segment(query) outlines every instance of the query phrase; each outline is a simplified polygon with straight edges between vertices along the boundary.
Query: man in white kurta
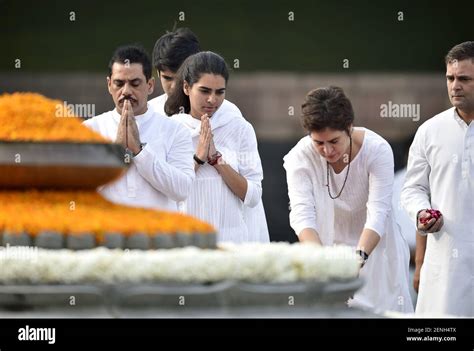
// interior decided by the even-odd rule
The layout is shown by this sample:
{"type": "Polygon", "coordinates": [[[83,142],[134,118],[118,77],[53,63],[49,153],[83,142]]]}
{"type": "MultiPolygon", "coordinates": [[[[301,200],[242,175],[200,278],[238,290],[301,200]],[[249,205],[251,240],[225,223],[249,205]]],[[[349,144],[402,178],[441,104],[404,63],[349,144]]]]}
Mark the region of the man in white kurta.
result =
{"type": "MultiPolygon", "coordinates": [[[[114,202],[134,206],[176,211],[178,202],[186,199],[190,191],[194,177],[194,167],[192,158],[193,150],[191,137],[190,133],[177,122],[172,120],[157,113],[150,107],[144,115],[135,116],[141,140],[145,145],[139,154],[134,157],[126,174],[114,182],[106,185],[99,189],[102,195],[114,202]]],[[[109,139],[115,140],[121,116],[115,109],[88,120],[83,123],[109,139]]]]}
{"type": "Polygon", "coordinates": [[[105,197],[114,202],[133,206],[176,211],[178,209],[177,202],[185,200],[190,192],[194,176],[192,139],[189,131],[177,122],[155,112],[147,102],[148,96],[153,92],[154,84],[150,59],[143,48],[131,45],[117,48],[109,63],[109,74],[107,78],[107,86],[115,104],[115,109],[85,121],[85,125],[124,147],[127,153],[123,160],[131,164],[125,175],[114,182],[101,187],[99,190],[105,197]]]}
{"type": "Polygon", "coordinates": [[[453,48],[447,56],[447,70],[448,92],[451,102],[455,106],[433,117],[420,126],[410,149],[406,179],[402,195],[402,203],[409,214],[415,221],[419,211],[432,208],[441,211],[444,223],[432,230],[427,230],[427,241],[425,257],[421,270],[418,300],[416,308],[416,314],[435,316],[451,315],[474,317],[474,132],[474,46],[474,42],[466,42],[453,48]],[[459,46],[463,47],[462,54],[470,51],[471,59],[464,59],[450,56],[459,46]]]}
{"type": "Polygon", "coordinates": [[[453,315],[474,317],[474,189],[473,181],[474,173],[474,123],[467,124],[458,115],[454,107],[426,121],[418,130],[410,150],[406,179],[402,195],[403,205],[414,220],[419,210],[430,208],[439,209],[444,216],[444,224],[439,232],[428,234],[425,257],[421,271],[419,291],[416,312],[421,314],[438,315],[453,315]]]}

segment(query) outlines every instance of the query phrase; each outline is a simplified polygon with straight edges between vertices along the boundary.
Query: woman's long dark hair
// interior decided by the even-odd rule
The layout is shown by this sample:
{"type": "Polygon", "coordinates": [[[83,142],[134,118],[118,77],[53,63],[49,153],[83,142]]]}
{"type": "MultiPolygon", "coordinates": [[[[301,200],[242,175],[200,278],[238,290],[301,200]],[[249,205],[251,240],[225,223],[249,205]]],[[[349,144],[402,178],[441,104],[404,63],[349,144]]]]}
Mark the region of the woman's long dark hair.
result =
{"type": "Polygon", "coordinates": [[[197,53],[188,57],[183,63],[176,75],[176,81],[174,87],[165,104],[165,113],[169,116],[179,113],[189,113],[191,109],[189,97],[183,92],[184,81],[186,81],[191,88],[201,77],[205,73],[218,75],[222,76],[227,84],[229,76],[228,69],[225,60],[219,55],[209,51],[197,53]]]}

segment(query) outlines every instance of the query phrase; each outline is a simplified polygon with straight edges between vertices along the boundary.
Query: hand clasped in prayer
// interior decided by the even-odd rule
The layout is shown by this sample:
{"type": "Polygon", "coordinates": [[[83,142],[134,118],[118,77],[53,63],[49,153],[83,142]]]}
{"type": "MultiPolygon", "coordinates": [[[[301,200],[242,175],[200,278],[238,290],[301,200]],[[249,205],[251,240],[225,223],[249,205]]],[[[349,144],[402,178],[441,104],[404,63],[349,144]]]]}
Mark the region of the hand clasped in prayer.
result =
{"type": "Polygon", "coordinates": [[[130,101],[126,99],[123,106],[121,117],[117,133],[116,143],[120,144],[126,149],[130,150],[134,155],[138,154],[141,150],[141,146],[139,133],[137,124],[134,116],[132,107],[130,101]]]}
{"type": "Polygon", "coordinates": [[[196,155],[199,159],[203,160],[207,160],[209,153],[210,144],[212,137],[210,122],[208,115],[204,114],[201,118],[201,122],[200,135],[198,145],[196,151],[196,155]]]}

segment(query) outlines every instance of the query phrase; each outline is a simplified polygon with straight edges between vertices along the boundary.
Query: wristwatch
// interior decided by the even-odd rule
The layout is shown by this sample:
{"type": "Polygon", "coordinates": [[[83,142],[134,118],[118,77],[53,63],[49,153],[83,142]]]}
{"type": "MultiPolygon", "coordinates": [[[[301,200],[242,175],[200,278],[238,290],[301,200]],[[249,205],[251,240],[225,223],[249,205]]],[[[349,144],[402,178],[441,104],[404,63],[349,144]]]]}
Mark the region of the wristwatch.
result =
{"type": "Polygon", "coordinates": [[[134,153],[131,149],[127,148],[125,149],[125,153],[133,157],[136,157],[137,156],[139,152],[141,152],[143,149],[147,144],[148,143],[140,143],[140,151],[137,153],[134,153]]]}
{"type": "Polygon", "coordinates": [[[131,159],[132,158],[134,157],[134,153],[128,148],[125,148],[124,158],[125,162],[126,163],[130,163],[131,159]]]}
{"type": "Polygon", "coordinates": [[[208,157],[208,164],[210,164],[212,166],[216,165],[221,157],[222,157],[222,155],[219,151],[215,151],[217,152],[211,157],[208,157]]]}
{"type": "Polygon", "coordinates": [[[362,250],[356,250],[356,254],[360,256],[360,260],[361,268],[364,266],[367,261],[369,257],[369,254],[362,250]]]}

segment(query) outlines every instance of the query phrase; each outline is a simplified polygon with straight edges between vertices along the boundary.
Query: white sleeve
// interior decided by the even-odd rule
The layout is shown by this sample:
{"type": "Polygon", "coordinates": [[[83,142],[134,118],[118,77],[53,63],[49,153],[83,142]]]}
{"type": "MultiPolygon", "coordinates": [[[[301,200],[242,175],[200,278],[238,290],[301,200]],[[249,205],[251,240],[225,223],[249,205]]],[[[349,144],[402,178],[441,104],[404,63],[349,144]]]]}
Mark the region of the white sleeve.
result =
{"type": "Polygon", "coordinates": [[[247,190],[244,201],[244,205],[252,208],[258,205],[262,196],[262,189],[261,182],[263,178],[263,171],[260,157],[258,151],[258,146],[255,132],[250,123],[247,123],[241,134],[241,141],[239,153],[239,174],[243,176],[247,181],[247,190]]]}
{"type": "Polygon", "coordinates": [[[299,164],[287,156],[284,160],[284,167],[286,171],[288,189],[288,193],[290,201],[290,225],[298,236],[304,228],[310,228],[318,231],[316,227],[316,209],[315,200],[313,194],[313,184],[310,170],[300,164],[299,164]]]}
{"type": "Polygon", "coordinates": [[[413,218],[416,224],[416,215],[419,210],[429,208],[431,207],[430,202],[430,194],[429,177],[431,169],[424,150],[425,140],[425,135],[423,130],[421,128],[416,134],[413,142],[410,148],[407,166],[407,172],[405,178],[405,182],[401,194],[401,201],[402,205],[412,219],[413,218]]]}
{"type": "Polygon", "coordinates": [[[394,175],[394,162],[393,153],[389,144],[385,141],[376,146],[375,150],[371,150],[368,162],[369,184],[369,193],[367,205],[367,212],[366,221],[364,228],[373,230],[380,236],[385,235],[385,224],[391,211],[394,175]]]}
{"type": "Polygon", "coordinates": [[[191,136],[188,130],[180,126],[169,140],[172,144],[167,154],[158,150],[156,144],[152,143],[148,143],[138,155],[133,160],[140,175],[146,179],[153,187],[175,201],[184,201],[190,193],[192,184],[195,176],[193,161],[193,149],[191,136]]]}

